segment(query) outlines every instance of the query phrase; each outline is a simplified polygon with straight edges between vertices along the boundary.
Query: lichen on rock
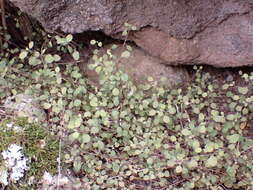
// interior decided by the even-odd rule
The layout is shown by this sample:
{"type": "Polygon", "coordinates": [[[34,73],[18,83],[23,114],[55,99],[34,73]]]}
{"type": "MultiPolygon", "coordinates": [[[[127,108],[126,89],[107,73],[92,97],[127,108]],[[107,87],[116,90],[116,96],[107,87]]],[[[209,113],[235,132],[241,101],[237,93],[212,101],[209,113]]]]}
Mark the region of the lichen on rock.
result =
{"type": "Polygon", "coordinates": [[[39,106],[39,104],[32,96],[24,94],[17,94],[17,95],[9,97],[5,100],[3,107],[5,108],[6,112],[11,112],[15,114],[16,116],[21,117],[27,117],[32,121],[42,121],[46,119],[46,115],[44,110],[39,106]]]}

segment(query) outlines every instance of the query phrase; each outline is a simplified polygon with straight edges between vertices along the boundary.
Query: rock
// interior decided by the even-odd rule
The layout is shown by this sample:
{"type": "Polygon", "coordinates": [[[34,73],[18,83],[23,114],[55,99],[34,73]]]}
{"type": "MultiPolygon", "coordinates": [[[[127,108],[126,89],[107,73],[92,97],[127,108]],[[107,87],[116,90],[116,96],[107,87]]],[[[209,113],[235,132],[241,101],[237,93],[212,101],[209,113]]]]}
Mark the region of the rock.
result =
{"type": "Polygon", "coordinates": [[[33,0],[10,0],[23,11],[31,15],[41,22],[44,27],[49,31],[61,30],[65,32],[77,33],[85,31],[102,31],[108,35],[120,38],[119,34],[127,28],[123,24],[127,22],[132,25],[136,26],[137,31],[132,33],[129,39],[133,40],[139,46],[148,52],[148,53],[161,59],[168,64],[178,65],[179,64],[206,64],[218,67],[234,67],[246,65],[253,65],[253,52],[251,51],[253,46],[253,0],[166,0],[149,0],[145,1],[137,0],[124,0],[120,1],[106,0],[88,0],[84,1],[76,0],[45,0],[41,1],[33,0]]]}
{"type": "Polygon", "coordinates": [[[253,65],[253,14],[253,12],[249,14],[238,16],[234,16],[227,20],[222,22],[219,27],[213,28],[211,27],[206,29],[191,39],[178,39],[154,28],[146,28],[131,35],[130,39],[136,42],[136,44],[152,55],[158,57],[163,60],[168,64],[172,65],[187,64],[206,64],[218,67],[233,67],[253,65]]]}
{"type": "Polygon", "coordinates": [[[41,109],[38,102],[31,96],[24,94],[17,94],[19,95],[12,96],[7,98],[4,103],[3,107],[4,107],[7,113],[14,113],[16,116],[21,117],[29,117],[27,118],[31,121],[39,122],[37,121],[44,121],[46,118],[46,114],[43,109],[41,109]]]}
{"type": "Polygon", "coordinates": [[[65,171],[60,171],[63,173],[52,176],[49,172],[44,172],[44,174],[41,180],[40,179],[38,190],[57,190],[55,189],[64,190],[80,190],[82,185],[80,181],[76,178],[73,176],[72,172],[66,169],[62,169],[65,171]]]}
{"type": "MultiPolygon", "coordinates": [[[[162,64],[161,60],[158,59],[147,54],[139,48],[134,46],[131,46],[130,56],[127,58],[121,57],[122,53],[127,49],[120,44],[116,49],[110,51],[113,56],[113,59],[116,64],[116,66],[128,74],[135,84],[141,84],[148,83],[147,77],[152,77],[156,81],[160,84],[165,85],[168,87],[181,83],[188,80],[189,78],[188,74],[185,68],[179,67],[166,66],[165,64],[162,64]]],[[[86,76],[98,85],[98,76],[95,71],[88,70],[87,64],[83,63],[82,69],[86,76]]],[[[110,44],[102,49],[100,49],[99,56],[106,54],[107,50],[112,48],[110,44]]],[[[95,62],[91,58],[88,64],[95,62]]]]}

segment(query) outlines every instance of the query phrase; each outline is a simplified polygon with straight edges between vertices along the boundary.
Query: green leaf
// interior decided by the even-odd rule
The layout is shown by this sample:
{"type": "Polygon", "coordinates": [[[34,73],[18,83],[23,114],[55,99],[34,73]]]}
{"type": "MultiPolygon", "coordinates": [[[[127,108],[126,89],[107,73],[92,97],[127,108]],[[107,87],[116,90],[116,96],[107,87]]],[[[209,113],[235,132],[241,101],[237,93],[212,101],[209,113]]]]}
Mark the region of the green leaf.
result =
{"type": "Polygon", "coordinates": [[[83,143],[87,143],[90,142],[91,138],[88,134],[83,134],[82,137],[82,141],[83,143]]]}
{"type": "Polygon", "coordinates": [[[80,172],[82,166],[82,162],[79,160],[75,160],[73,164],[73,168],[75,172],[80,172]]]}
{"type": "Polygon", "coordinates": [[[244,95],[246,95],[248,92],[248,87],[238,87],[239,94],[240,93],[244,95]]]}
{"type": "Polygon", "coordinates": [[[102,118],[107,116],[107,112],[104,110],[100,110],[99,113],[102,118]]]}
{"type": "Polygon", "coordinates": [[[132,47],[129,45],[127,45],[126,48],[128,51],[132,51],[132,47]]]}
{"type": "Polygon", "coordinates": [[[104,149],[104,143],[102,141],[98,141],[97,144],[97,145],[100,150],[104,149]]]}
{"type": "Polygon", "coordinates": [[[194,140],[192,143],[192,147],[195,149],[199,148],[200,146],[200,144],[198,140],[194,140]]]}
{"type": "Polygon", "coordinates": [[[184,136],[188,136],[192,134],[190,130],[186,128],[184,128],[181,132],[184,136]]]}
{"type": "Polygon", "coordinates": [[[41,60],[35,57],[36,56],[32,56],[30,57],[29,57],[28,61],[29,65],[35,66],[41,64],[41,60]]]}
{"type": "Polygon", "coordinates": [[[99,131],[99,127],[92,127],[91,129],[91,133],[94,134],[98,133],[99,131]]]}
{"type": "Polygon", "coordinates": [[[198,116],[198,120],[201,122],[203,122],[205,118],[205,115],[202,113],[201,112],[198,116]]]}
{"type": "Polygon", "coordinates": [[[102,70],[102,66],[97,66],[95,70],[97,74],[98,73],[99,74],[102,70]]]}
{"type": "Polygon", "coordinates": [[[61,89],[61,93],[64,95],[66,95],[67,89],[66,87],[62,87],[61,89]]]}
{"type": "Polygon", "coordinates": [[[73,35],[72,34],[68,34],[65,39],[66,39],[67,42],[71,42],[73,39],[73,35]]]}
{"type": "Polygon", "coordinates": [[[131,29],[132,30],[134,31],[138,29],[137,28],[136,26],[132,26],[131,29]]]}
{"type": "Polygon", "coordinates": [[[72,47],[68,45],[67,48],[69,53],[72,54],[74,50],[72,47]]]}
{"type": "Polygon", "coordinates": [[[79,127],[82,123],[82,118],[79,116],[75,116],[71,118],[68,124],[67,128],[72,129],[79,127]]]}
{"type": "Polygon", "coordinates": [[[176,114],[176,108],[172,106],[168,106],[168,112],[173,115],[176,114]]]}
{"type": "Polygon", "coordinates": [[[90,102],[90,105],[93,107],[97,107],[98,105],[98,99],[95,97],[93,97],[90,102]]]}
{"type": "Polygon", "coordinates": [[[60,68],[58,66],[55,68],[55,72],[58,73],[60,72],[60,68]]]}
{"type": "Polygon", "coordinates": [[[19,55],[20,60],[21,59],[25,59],[27,57],[28,53],[27,51],[22,51],[19,55]]]}
{"type": "Polygon", "coordinates": [[[156,115],[156,111],[153,109],[152,108],[149,112],[149,116],[153,116],[156,115]]]}
{"type": "Polygon", "coordinates": [[[77,71],[73,71],[71,74],[72,77],[78,79],[79,77],[80,79],[82,75],[77,71]]]}
{"type": "Polygon", "coordinates": [[[55,62],[57,62],[61,60],[61,57],[59,55],[55,54],[53,57],[55,62]]]}
{"type": "Polygon", "coordinates": [[[118,163],[114,162],[112,164],[112,168],[113,172],[118,173],[120,169],[120,165],[118,163]]]}
{"type": "Polygon", "coordinates": [[[46,54],[45,58],[45,62],[48,63],[53,63],[54,61],[54,57],[50,54],[46,54]]]}
{"type": "Polygon", "coordinates": [[[206,161],[205,166],[208,167],[213,167],[217,166],[218,162],[217,158],[214,156],[210,156],[212,157],[208,157],[210,158],[206,161]]]}
{"type": "Polygon", "coordinates": [[[205,125],[201,125],[201,127],[200,125],[198,129],[199,133],[205,134],[203,133],[206,133],[206,129],[205,125]]]}
{"type": "Polygon", "coordinates": [[[49,109],[52,105],[49,103],[44,103],[43,106],[44,109],[49,109]]]}
{"type": "Polygon", "coordinates": [[[112,92],[112,93],[114,96],[118,96],[120,92],[118,88],[114,88],[112,92]]]}
{"type": "Polygon", "coordinates": [[[153,165],[153,159],[152,158],[148,158],[147,160],[147,164],[151,165],[152,163],[153,165]]]}
{"type": "Polygon", "coordinates": [[[32,49],[34,45],[34,42],[32,40],[31,43],[30,41],[28,45],[29,49],[32,49]]]}
{"type": "Polygon", "coordinates": [[[119,115],[119,111],[117,110],[112,110],[111,113],[112,117],[116,119],[117,119],[119,115]]]}
{"type": "Polygon", "coordinates": [[[177,140],[178,139],[174,136],[171,136],[170,139],[171,142],[176,142],[177,140]]]}
{"type": "Polygon", "coordinates": [[[91,40],[90,43],[91,45],[95,45],[97,43],[96,40],[91,40]]]}
{"type": "Polygon", "coordinates": [[[202,152],[202,148],[201,147],[197,147],[197,148],[193,150],[197,153],[201,153],[202,152]]]}
{"type": "Polygon", "coordinates": [[[209,152],[213,152],[215,147],[215,144],[211,142],[210,142],[206,144],[205,147],[204,152],[207,152],[205,153],[209,152]]]}
{"type": "Polygon", "coordinates": [[[126,58],[130,57],[130,52],[128,51],[124,51],[121,55],[121,57],[126,58]]]}
{"type": "Polygon", "coordinates": [[[198,162],[195,160],[189,160],[191,161],[187,162],[187,166],[190,168],[194,168],[198,167],[198,162]]]}
{"type": "Polygon", "coordinates": [[[226,170],[227,174],[232,177],[235,177],[236,173],[236,171],[235,167],[228,166],[228,168],[226,170]]]}
{"type": "Polygon", "coordinates": [[[122,32],[122,36],[127,36],[128,32],[129,31],[125,30],[122,32]]]}
{"type": "Polygon", "coordinates": [[[125,82],[129,80],[129,78],[127,74],[123,73],[121,76],[121,80],[125,82]]]}
{"type": "Polygon", "coordinates": [[[169,123],[171,120],[169,116],[164,116],[163,119],[164,123],[169,123]]]}
{"type": "Polygon", "coordinates": [[[74,106],[77,107],[79,107],[81,104],[81,100],[77,99],[74,101],[74,106]]]}
{"type": "Polygon", "coordinates": [[[175,170],[176,173],[182,173],[183,169],[181,166],[177,166],[175,170]]]}
{"type": "Polygon", "coordinates": [[[79,132],[76,132],[72,133],[69,137],[69,139],[73,141],[79,138],[80,134],[79,132]]]}
{"type": "Polygon", "coordinates": [[[92,113],[88,111],[84,113],[84,117],[91,117],[92,115],[92,113]]]}
{"type": "Polygon", "coordinates": [[[222,116],[216,115],[218,116],[214,116],[213,119],[213,120],[217,122],[224,123],[225,122],[225,118],[226,117],[222,116]]]}
{"type": "Polygon", "coordinates": [[[241,136],[238,134],[234,134],[227,137],[227,138],[230,143],[237,143],[239,140],[241,136]]]}
{"type": "Polygon", "coordinates": [[[153,77],[148,76],[150,77],[147,78],[148,82],[153,82],[154,81],[153,77]]]}
{"type": "Polygon", "coordinates": [[[102,42],[99,42],[97,43],[99,47],[102,47],[103,46],[102,42]]]}
{"type": "Polygon", "coordinates": [[[79,52],[78,51],[74,51],[72,54],[72,56],[74,59],[74,60],[78,61],[80,58],[79,52]]]}
{"type": "Polygon", "coordinates": [[[235,115],[233,114],[229,114],[225,117],[227,117],[227,120],[232,121],[235,119],[235,115]]]}

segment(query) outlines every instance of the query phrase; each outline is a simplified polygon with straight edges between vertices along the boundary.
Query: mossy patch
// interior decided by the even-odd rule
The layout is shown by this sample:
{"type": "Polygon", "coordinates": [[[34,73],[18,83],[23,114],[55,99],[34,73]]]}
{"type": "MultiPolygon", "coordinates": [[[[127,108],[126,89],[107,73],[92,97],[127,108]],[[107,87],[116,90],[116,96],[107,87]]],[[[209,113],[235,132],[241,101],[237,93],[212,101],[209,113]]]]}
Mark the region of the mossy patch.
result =
{"type": "MultiPolygon", "coordinates": [[[[0,150],[1,152],[7,149],[11,144],[15,144],[23,147],[23,152],[25,156],[29,161],[28,163],[29,169],[26,173],[24,177],[16,184],[13,183],[7,186],[7,190],[18,189],[32,189],[36,184],[41,178],[44,172],[46,171],[52,174],[55,174],[57,170],[57,161],[59,146],[58,140],[50,135],[43,127],[36,123],[28,123],[26,118],[19,118],[14,121],[7,119],[0,122],[0,150]],[[11,122],[13,127],[8,126],[11,122]],[[14,129],[15,125],[18,130],[14,129]],[[32,183],[30,186],[28,182],[32,183]]],[[[0,160],[3,167],[3,159],[1,155],[0,160]]]]}

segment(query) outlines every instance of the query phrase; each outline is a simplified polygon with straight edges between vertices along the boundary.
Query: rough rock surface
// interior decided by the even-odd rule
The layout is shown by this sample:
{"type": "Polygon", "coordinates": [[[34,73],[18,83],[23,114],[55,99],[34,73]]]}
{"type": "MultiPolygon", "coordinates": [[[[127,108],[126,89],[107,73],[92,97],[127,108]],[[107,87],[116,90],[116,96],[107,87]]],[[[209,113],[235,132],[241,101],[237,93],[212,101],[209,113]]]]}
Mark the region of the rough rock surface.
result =
{"type": "Polygon", "coordinates": [[[46,114],[44,110],[39,106],[39,104],[32,96],[24,94],[18,94],[14,96],[12,96],[7,98],[4,103],[3,106],[7,112],[13,113],[19,117],[29,117],[27,118],[31,121],[39,122],[37,121],[44,121],[46,118],[46,114]]]}
{"type": "Polygon", "coordinates": [[[14,4],[40,21],[45,28],[50,31],[59,30],[66,32],[76,33],[91,30],[100,30],[111,36],[115,35],[124,30],[124,23],[127,22],[135,26],[139,30],[131,35],[131,39],[148,52],[162,59],[169,64],[207,64],[222,67],[232,67],[246,65],[253,65],[253,52],[251,51],[253,46],[253,0],[156,0],[123,0],[119,1],[111,0],[28,0],[10,0],[14,4]]]}
{"type": "MultiPolygon", "coordinates": [[[[126,58],[121,57],[122,53],[127,49],[121,45],[115,49],[111,50],[111,45],[109,45],[99,50],[99,56],[102,56],[106,54],[110,55],[106,53],[109,48],[110,52],[114,57],[110,59],[115,62],[117,68],[122,70],[129,75],[135,84],[140,84],[151,83],[147,79],[150,77],[160,85],[165,85],[168,87],[184,82],[190,79],[189,78],[188,74],[185,68],[179,67],[167,66],[161,63],[161,60],[148,55],[143,51],[139,47],[131,46],[132,50],[130,52],[130,56],[126,58]]],[[[87,69],[88,64],[94,63],[93,59],[91,58],[88,63],[84,62],[81,67],[81,69],[88,78],[95,83],[98,84],[98,76],[95,71],[87,69]]]]}
{"type": "Polygon", "coordinates": [[[251,14],[239,16],[235,16],[220,24],[219,27],[211,28],[207,28],[192,39],[179,39],[172,37],[164,32],[158,30],[154,28],[146,28],[133,34],[130,38],[139,46],[152,55],[164,60],[165,64],[173,65],[184,64],[206,64],[218,67],[234,67],[246,65],[253,65],[253,11],[251,14]]]}

